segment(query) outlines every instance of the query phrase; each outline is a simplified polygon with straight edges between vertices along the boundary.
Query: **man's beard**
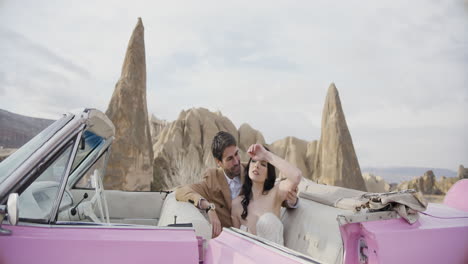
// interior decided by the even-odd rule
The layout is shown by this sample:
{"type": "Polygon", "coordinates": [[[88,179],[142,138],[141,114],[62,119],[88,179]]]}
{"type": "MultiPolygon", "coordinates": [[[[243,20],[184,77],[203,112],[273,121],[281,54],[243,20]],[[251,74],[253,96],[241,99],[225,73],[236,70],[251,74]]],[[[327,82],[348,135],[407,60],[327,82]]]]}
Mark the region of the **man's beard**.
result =
{"type": "Polygon", "coordinates": [[[230,170],[226,169],[224,170],[226,174],[229,178],[232,178],[240,176],[240,171],[241,173],[240,166],[240,162],[239,165],[235,166],[230,170]],[[239,171],[236,171],[237,170],[239,171]]]}

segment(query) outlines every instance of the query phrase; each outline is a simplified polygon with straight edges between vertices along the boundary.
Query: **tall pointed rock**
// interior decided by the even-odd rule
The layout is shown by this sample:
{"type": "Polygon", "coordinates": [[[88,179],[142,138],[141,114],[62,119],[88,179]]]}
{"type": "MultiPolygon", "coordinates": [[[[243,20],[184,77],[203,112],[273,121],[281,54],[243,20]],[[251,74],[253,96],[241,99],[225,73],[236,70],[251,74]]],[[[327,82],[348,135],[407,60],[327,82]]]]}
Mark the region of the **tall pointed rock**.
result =
{"type": "Polygon", "coordinates": [[[139,191],[150,190],[151,184],[153,177],[153,167],[152,165],[153,155],[146,99],[146,69],[144,35],[144,28],[140,17],[128,44],[120,78],[117,83],[106,113],[116,127],[116,134],[111,153],[108,166],[104,180],[105,188],[134,191],[139,191]]]}
{"type": "Polygon", "coordinates": [[[322,123],[321,136],[318,147],[315,163],[316,168],[313,178],[318,180],[321,183],[366,191],[365,183],[362,176],[350,133],[348,129],[338,92],[333,82],[329,87],[324,107],[322,118],[322,123]]]}

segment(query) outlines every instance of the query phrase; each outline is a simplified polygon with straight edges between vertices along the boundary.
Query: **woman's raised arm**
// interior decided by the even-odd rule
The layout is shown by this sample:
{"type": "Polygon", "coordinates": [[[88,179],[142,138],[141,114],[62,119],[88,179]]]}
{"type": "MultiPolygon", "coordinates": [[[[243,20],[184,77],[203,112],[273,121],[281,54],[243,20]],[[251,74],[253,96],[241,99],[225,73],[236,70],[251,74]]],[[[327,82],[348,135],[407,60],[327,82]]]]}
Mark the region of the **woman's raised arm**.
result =
{"type": "Polygon", "coordinates": [[[271,152],[265,149],[262,145],[258,144],[254,144],[249,147],[247,152],[252,159],[257,160],[264,160],[276,167],[276,168],[286,176],[286,180],[280,182],[279,190],[280,189],[279,195],[281,199],[285,199],[288,191],[296,189],[300,182],[302,177],[302,172],[296,167],[290,163],[271,152]]]}

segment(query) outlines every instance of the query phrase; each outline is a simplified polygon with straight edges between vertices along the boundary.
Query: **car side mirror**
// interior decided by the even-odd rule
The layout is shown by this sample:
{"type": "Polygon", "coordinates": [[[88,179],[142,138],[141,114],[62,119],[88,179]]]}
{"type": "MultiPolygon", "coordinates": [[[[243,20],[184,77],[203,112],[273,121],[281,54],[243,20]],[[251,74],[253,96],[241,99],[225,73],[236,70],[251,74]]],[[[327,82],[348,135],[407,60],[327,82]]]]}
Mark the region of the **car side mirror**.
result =
{"type": "Polygon", "coordinates": [[[17,193],[13,193],[8,196],[7,206],[3,205],[0,205],[0,235],[11,235],[11,230],[3,229],[1,225],[6,215],[8,218],[8,220],[11,225],[17,225],[19,216],[18,203],[18,195],[17,193]]]}
{"type": "Polygon", "coordinates": [[[18,200],[18,194],[16,193],[11,193],[8,198],[7,205],[7,212],[8,220],[11,225],[17,225],[19,217],[18,200]]]}

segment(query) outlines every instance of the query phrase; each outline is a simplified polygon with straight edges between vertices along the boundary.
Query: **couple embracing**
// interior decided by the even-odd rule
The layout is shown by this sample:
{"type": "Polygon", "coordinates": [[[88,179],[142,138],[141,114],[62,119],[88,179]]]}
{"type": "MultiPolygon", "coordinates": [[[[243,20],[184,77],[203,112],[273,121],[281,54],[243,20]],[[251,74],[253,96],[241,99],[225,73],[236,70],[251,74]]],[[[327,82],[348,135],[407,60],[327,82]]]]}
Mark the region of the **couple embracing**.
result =
{"type": "Polygon", "coordinates": [[[250,146],[247,152],[250,158],[246,165],[240,162],[239,150],[235,139],[231,134],[222,131],[217,133],[212,142],[212,153],[218,168],[214,169],[208,169],[204,174],[201,182],[176,188],[176,199],[180,201],[189,202],[198,208],[206,211],[212,227],[212,236],[216,238],[221,232],[223,227],[235,227],[270,240],[279,244],[283,244],[283,226],[279,219],[281,206],[289,208],[297,208],[297,187],[301,180],[302,174],[300,170],[283,159],[277,156],[260,144],[254,144],[250,146]],[[286,176],[285,180],[276,182],[275,167],[286,176]]]}

